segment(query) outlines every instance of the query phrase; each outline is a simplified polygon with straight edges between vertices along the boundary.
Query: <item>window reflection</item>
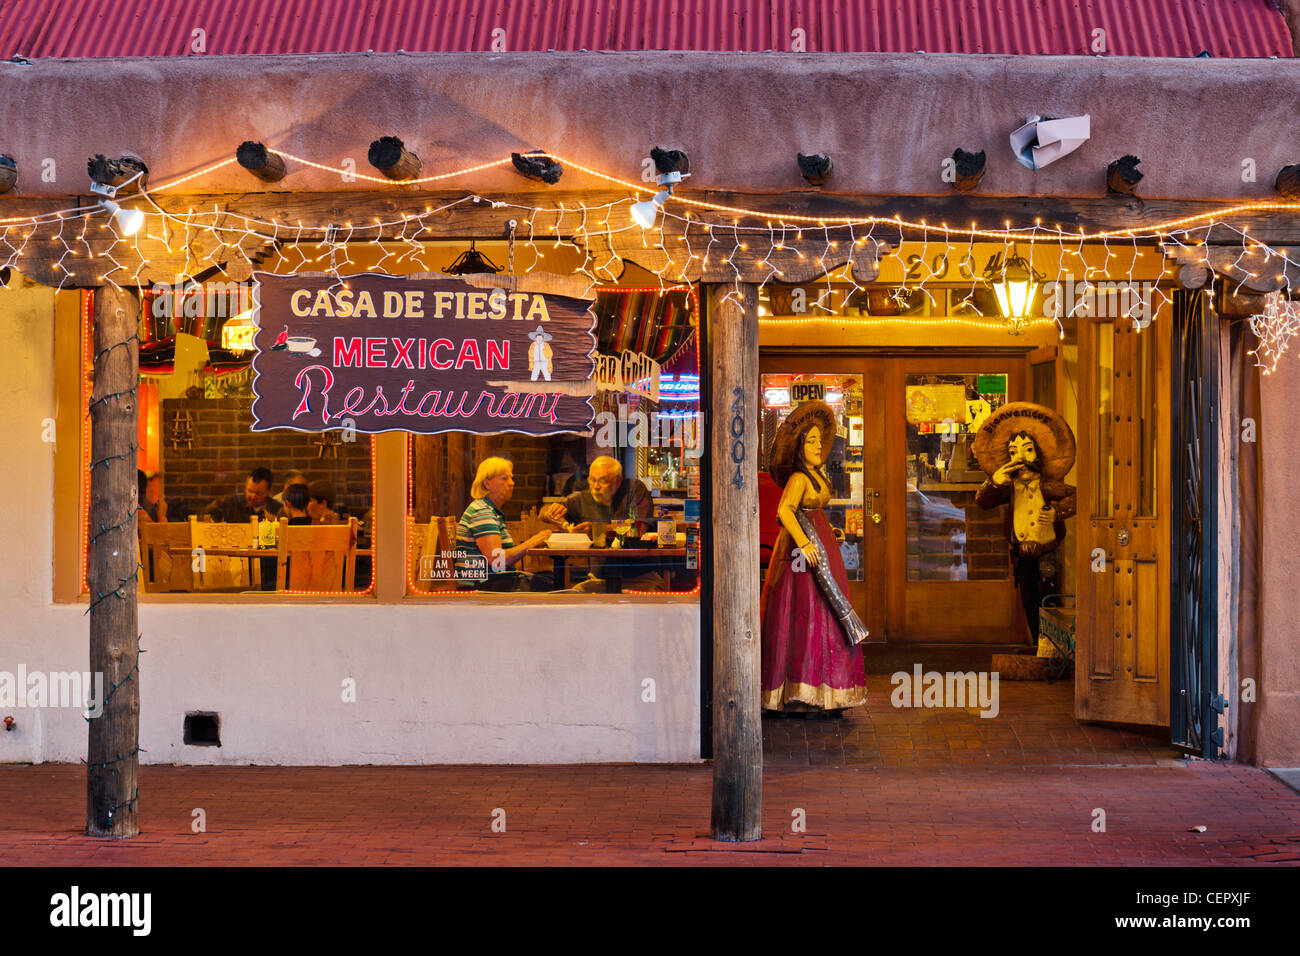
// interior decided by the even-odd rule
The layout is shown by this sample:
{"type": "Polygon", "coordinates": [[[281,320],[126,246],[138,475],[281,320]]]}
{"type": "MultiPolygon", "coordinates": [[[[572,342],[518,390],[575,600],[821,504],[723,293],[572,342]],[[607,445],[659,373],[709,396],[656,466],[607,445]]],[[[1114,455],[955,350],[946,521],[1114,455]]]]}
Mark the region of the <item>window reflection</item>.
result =
{"type": "Polygon", "coordinates": [[[973,452],[974,437],[987,417],[1007,401],[1008,374],[1004,372],[957,374],[912,373],[906,376],[907,580],[1005,580],[1009,574],[1002,520],[997,511],[984,511],[975,504],[975,493],[986,478],[973,452]]]}

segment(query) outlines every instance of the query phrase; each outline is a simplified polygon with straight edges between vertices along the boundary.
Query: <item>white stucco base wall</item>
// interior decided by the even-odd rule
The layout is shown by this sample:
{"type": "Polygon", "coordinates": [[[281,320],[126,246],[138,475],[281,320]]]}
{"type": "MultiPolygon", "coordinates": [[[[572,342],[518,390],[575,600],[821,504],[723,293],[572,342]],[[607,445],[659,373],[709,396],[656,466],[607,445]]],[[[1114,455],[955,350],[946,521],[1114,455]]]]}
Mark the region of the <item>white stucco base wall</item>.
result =
{"type": "MultiPolygon", "coordinates": [[[[675,762],[699,760],[699,605],[507,606],[318,606],[141,604],[141,743],[144,763],[308,765],[462,763],[675,762]],[[183,715],[196,710],[220,714],[221,747],[183,744],[183,715]],[[348,678],[355,682],[355,702],[344,701],[348,678]],[[653,680],[654,701],[643,700],[645,680],[653,680]]],[[[28,614],[0,645],[0,670],[85,671],[88,635],[83,609],[59,606],[28,614]]],[[[10,708],[20,729],[0,735],[0,762],[77,761],[85,756],[86,724],[78,710],[10,708]]]]}

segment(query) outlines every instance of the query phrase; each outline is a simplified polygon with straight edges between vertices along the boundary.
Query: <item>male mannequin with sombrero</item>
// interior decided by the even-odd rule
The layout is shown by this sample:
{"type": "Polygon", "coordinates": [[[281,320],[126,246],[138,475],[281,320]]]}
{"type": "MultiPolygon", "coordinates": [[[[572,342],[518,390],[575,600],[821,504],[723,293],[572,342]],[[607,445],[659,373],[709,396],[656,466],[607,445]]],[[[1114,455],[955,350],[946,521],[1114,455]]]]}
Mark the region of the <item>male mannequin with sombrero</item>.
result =
{"type": "Polygon", "coordinates": [[[1033,643],[1038,641],[1038,611],[1043,597],[1056,592],[1055,582],[1044,580],[1040,560],[1057,549],[1066,536],[1065,520],[1076,513],[1077,489],[1061,480],[1075,464],[1076,442],[1069,425],[1051,408],[1020,401],[1001,406],[986,419],[975,439],[974,450],[981,467],[989,477],[976,492],[975,503],[984,510],[1010,503],[1004,524],[1016,581],[1033,643]]]}

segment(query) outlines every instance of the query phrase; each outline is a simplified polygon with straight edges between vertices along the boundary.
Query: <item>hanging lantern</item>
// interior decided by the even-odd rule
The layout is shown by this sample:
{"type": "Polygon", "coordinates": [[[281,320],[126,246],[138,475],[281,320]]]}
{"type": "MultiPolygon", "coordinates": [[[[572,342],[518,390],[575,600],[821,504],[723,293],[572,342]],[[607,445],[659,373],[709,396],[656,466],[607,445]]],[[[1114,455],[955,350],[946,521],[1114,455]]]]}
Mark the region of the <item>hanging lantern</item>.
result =
{"type": "Polygon", "coordinates": [[[1001,312],[1015,331],[1020,330],[1030,315],[1039,286],[1045,276],[1034,271],[1029,261],[1019,254],[1013,245],[1011,253],[1004,258],[1002,253],[995,253],[984,270],[984,276],[991,284],[1001,312]]]}

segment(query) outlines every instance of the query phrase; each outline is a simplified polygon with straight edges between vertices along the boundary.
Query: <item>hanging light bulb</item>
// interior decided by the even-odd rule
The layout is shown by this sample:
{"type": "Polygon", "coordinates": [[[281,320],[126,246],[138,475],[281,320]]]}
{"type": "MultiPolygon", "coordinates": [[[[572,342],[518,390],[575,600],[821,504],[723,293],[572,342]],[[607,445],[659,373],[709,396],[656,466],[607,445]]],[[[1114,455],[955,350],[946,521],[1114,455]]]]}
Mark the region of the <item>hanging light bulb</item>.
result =
{"type": "Polygon", "coordinates": [[[119,233],[124,236],[131,236],[138,232],[145,222],[145,215],[142,211],[133,209],[125,209],[113,201],[106,199],[101,199],[100,204],[113,218],[116,223],[119,233]]]}

